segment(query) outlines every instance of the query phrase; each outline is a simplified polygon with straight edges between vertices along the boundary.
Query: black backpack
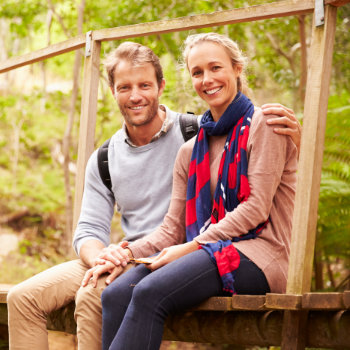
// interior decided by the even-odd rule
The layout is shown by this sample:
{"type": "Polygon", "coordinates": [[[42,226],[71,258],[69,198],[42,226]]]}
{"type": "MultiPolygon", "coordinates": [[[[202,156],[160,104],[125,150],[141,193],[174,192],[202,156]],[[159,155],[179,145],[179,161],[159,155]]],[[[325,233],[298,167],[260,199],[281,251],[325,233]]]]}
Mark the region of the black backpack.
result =
{"type": "MultiPolygon", "coordinates": [[[[111,185],[112,187],[110,176],[108,165],[108,147],[111,139],[107,139],[103,145],[99,147],[97,156],[99,173],[102,180],[105,186],[111,191],[111,185]]],[[[198,116],[192,113],[188,112],[188,114],[180,114],[179,116],[180,128],[185,142],[187,141],[196,135],[199,129],[198,124],[198,116]]]]}

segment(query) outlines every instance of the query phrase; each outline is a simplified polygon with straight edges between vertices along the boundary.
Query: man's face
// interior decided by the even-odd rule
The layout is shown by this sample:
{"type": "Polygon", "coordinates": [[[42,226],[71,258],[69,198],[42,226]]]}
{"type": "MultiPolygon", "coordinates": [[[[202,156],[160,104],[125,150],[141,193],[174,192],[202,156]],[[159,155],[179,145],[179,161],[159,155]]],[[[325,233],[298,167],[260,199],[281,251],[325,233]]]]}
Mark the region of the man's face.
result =
{"type": "Polygon", "coordinates": [[[164,89],[165,82],[163,81],[160,87],[158,86],[154,67],[149,62],[141,66],[135,66],[130,62],[126,60],[123,60],[118,63],[114,73],[115,80],[113,93],[122,114],[125,120],[127,127],[136,127],[145,125],[150,123],[157,114],[159,103],[159,99],[164,89]]]}

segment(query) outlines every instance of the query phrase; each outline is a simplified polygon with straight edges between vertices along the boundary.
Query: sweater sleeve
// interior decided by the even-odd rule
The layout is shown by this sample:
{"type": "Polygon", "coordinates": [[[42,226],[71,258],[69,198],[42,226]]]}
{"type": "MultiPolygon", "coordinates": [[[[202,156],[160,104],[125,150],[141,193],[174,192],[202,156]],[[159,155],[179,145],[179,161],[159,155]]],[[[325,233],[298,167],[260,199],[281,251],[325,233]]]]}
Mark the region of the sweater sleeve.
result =
{"type": "Polygon", "coordinates": [[[87,164],[86,171],[84,189],[81,212],[74,236],[73,245],[75,252],[79,255],[81,246],[87,241],[93,239],[101,241],[106,246],[110,243],[110,228],[111,222],[114,212],[114,204],[115,202],[113,194],[109,191],[103,183],[98,171],[97,158],[97,150],[91,156],[87,164]]]}
{"type": "Polygon", "coordinates": [[[248,154],[248,179],[250,186],[250,195],[246,201],[238,205],[235,210],[226,214],[225,218],[216,224],[212,224],[204,233],[194,238],[199,244],[203,244],[220,240],[228,240],[246,233],[268,219],[271,209],[276,191],[281,181],[285,166],[289,157],[296,156],[296,148],[289,137],[275,134],[272,128],[266,125],[266,118],[263,117],[261,111],[257,110],[253,117],[247,146],[248,154]]]}
{"type": "Polygon", "coordinates": [[[167,213],[161,225],[152,233],[130,244],[129,247],[135,257],[148,256],[160,251],[164,248],[174,245],[184,243],[186,234],[185,222],[186,206],[186,195],[187,187],[188,171],[194,140],[192,139],[181,146],[177,155],[173,172],[173,184],[171,202],[167,213]]]}

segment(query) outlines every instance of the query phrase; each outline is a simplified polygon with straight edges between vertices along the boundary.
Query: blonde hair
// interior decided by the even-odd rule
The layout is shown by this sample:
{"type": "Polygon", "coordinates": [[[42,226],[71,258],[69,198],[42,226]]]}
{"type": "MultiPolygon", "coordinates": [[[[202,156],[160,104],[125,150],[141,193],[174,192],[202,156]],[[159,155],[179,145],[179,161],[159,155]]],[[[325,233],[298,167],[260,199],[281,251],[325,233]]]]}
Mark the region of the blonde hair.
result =
{"type": "Polygon", "coordinates": [[[249,93],[249,89],[247,83],[245,72],[245,68],[247,63],[247,59],[239,48],[236,42],[235,42],[226,36],[217,33],[211,32],[209,33],[204,33],[196,34],[188,36],[184,43],[183,55],[183,59],[188,69],[188,57],[190,52],[193,47],[201,43],[206,42],[211,42],[219,45],[225,49],[227,53],[231,60],[233,67],[237,65],[242,66],[242,72],[237,80],[237,87],[238,91],[241,91],[246,94],[249,93]]]}
{"type": "Polygon", "coordinates": [[[111,88],[115,87],[114,86],[114,75],[116,67],[121,60],[125,60],[131,62],[135,66],[141,66],[148,63],[152,64],[154,68],[158,87],[160,87],[163,79],[163,73],[159,58],[151,49],[147,47],[137,43],[131,42],[125,42],[120,45],[108,55],[104,61],[104,65],[106,69],[108,77],[108,81],[111,88]]]}

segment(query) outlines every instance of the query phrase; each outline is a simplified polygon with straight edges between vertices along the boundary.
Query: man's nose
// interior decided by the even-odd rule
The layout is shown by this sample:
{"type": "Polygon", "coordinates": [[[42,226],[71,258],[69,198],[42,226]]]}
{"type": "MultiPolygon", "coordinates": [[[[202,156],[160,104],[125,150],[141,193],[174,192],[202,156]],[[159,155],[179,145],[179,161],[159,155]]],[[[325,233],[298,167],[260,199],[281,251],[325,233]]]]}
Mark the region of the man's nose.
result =
{"type": "Polygon", "coordinates": [[[133,88],[130,95],[130,100],[135,103],[136,102],[140,101],[142,98],[141,94],[140,94],[138,89],[137,88],[133,88]]]}

